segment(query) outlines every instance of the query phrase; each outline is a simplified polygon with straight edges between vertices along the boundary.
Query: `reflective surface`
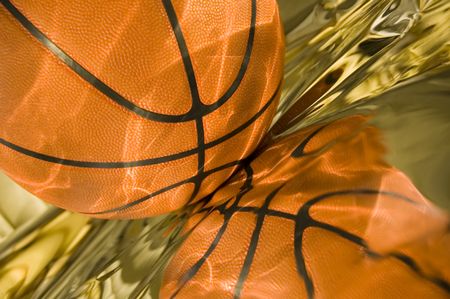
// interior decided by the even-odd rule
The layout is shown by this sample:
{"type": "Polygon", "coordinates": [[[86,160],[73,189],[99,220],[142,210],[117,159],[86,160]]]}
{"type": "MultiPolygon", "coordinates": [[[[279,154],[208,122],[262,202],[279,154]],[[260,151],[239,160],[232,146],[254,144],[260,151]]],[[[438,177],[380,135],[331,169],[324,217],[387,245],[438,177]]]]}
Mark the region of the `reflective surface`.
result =
{"type": "Polygon", "coordinates": [[[450,24],[450,3],[446,1],[421,1],[405,0],[402,1],[321,1],[309,15],[312,20],[307,18],[287,35],[288,48],[285,72],[286,80],[281,113],[285,111],[322,80],[328,84],[328,88],[319,97],[309,98],[308,108],[304,113],[306,117],[298,126],[305,126],[318,120],[350,108],[355,104],[372,98],[410,79],[447,69],[449,65],[450,53],[449,34],[447,29],[450,24]]]}
{"type": "MultiPolygon", "coordinates": [[[[342,1],[336,0],[306,1],[280,0],[287,36],[287,48],[285,70],[285,82],[277,119],[266,142],[276,142],[291,134],[297,134],[313,125],[323,124],[354,115],[369,115],[368,124],[378,131],[378,141],[385,150],[379,156],[383,162],[398,170],[423,196],[436,213],[424,213],[427,223],[445,223],[448,214],[450,193],[448,183],[450,164],[450,107],[449,100],[450,38],[448,29],[450,24],[450,3],[444,0],[438,1],[342,1]]],[[[95,221],[73,214],[51,210],[42,215],[45,207],[36,200],[13,195],[3,187],[1,212],[8,225],[0,220],[1,254],[0,287],[0,292],[19,297],[33,294],[37,298],[67,297],[69,293],[75,296],[90,298],[158,297],[163,266],[173,254],[183,239],[180,235],[182,225],[189,211],[178,219],[173,215],[141,221],[95,221]],[[21,225],[16,208],[21,202],[30,220],[27,226],[21,225]],[[63,239],[56,232],[58,227],[65,232],[63,239]]],[[[448,261],[448,237],[440,242],[427,257],[442,256],[448,261]]],[[[450,266],[443,262],[431,263],[438,271],[433,273],[448,282],[450,266]]],[[[411,238],[404,226],[399,226],[398,235],[406,239],[411,238]]],[[[369,158],[370,151],[362,151],[360,159],[369,158]]],[[[335,145],[327,143],[325,149],[332,151],[335,145]]],[[[387,240],[378,240],[378,245],[387,245],[387,240]]],[[[199,252],[191,249],[191,256],[199,256],[199,252]]],[[[381,277],[388,272],[381,270],[381,277]]]]}
{"type": "Polygon", "coordinates": [[[448,220],[446,213],[426,200],[403,173],[383,160],[385,149],[381,141],[382,135],[378,129],[366,121],[371,117],[357,115],[300,130],[277,140],[261,150],[258,156],[222,188],[218,190],[207,204],[192,215],[185,229],[193,230],[166,269],[161,298],[294,298],[445,298],[449,290],[449,277],[446,272],[450,265],[446,249],[450,236],[447,232],[448,220]]]}

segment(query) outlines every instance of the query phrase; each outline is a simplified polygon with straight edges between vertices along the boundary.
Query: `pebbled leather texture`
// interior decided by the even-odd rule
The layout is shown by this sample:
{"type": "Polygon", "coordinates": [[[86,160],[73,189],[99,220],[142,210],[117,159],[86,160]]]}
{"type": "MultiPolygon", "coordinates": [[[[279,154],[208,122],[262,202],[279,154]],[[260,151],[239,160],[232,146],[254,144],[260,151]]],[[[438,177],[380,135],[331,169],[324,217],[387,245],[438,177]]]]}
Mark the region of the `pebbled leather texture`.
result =
{"type": "Polygon", "coordinates": [[[44,200],[65,209],[104,218],[138,218],[170,212],[208,195],[229,177],[238,163],[255,149],[271,122],[279,96],[283,68],[284,38],[275,0],[217,0],[88,1],[56,1],[2,0],[0,6],[0,102],[0,168],[22,186],[44,200]]]}
{"type": "Polygon", "coordinates": [[[354,116],[323,125],[307,128],[275,141],[225,186],[218,190],[207,205],[197,209],[186,225],[187,238],[166,269],[160,296],[166,298],[448,298],[450,281],[448,250],[450,239],[448,232],[448,216],[423,197],[405,175],[382,160],[384,151],[379,130],[368,124],[366,117],[354,116]]]}

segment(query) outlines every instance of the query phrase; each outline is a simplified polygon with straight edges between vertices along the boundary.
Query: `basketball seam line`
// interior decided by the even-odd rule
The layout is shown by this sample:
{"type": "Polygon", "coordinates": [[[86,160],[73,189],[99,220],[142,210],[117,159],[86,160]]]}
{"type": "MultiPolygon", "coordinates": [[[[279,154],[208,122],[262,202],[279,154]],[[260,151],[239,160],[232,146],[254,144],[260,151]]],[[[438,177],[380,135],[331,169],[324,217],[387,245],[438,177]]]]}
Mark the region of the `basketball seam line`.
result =
{"type": "MultiPolygon", "coordinates": [[[[408,197],[395,192],[362,188],[356,189],[336,191],[325,193],[315,197],[304,203],[299,209],[296,215],[274,210],[266,209],[265,216],[273,216],[295,221],[294,240],[294,254],[296,261],[297,271],[304,281],[309,299],[314,297],[314,288],[313,283],[308,274],[304,260],[302,250],[302,236],[305,229],[309,227],[316,227],[328,230],[332,227],[333,228],[331,232],[335,233],[351,242],[356,243],[367,250],[369,250],[364,240],[357,236],[326,223],[322,223],[313,219],[309,214],[309,209],[315,204],[330,197],[352,194],[365,195],[371,195],[382,194],[387,196],[391,196],[411,204],[418,204],[408,197]],[[291,216],[286,218],[286,214],[291,216]]],[[[257,213],[261,208],[252,211],[251,207],[239,207],[238,203],[242,197],[252,189],[253,174],[253,170],[250,165],[246,165],[246,171],[247,177],[241,190],[237,195],[231,207],[225,210],[227,202],[218,207],[214,207],[212,211],[217,210],[224,215],[224,222],[220,230],[220,236],[217,234],[214,242],[206,252],[210,252],[207,256],[203,255],[180,279],[180,285],[170,298],[174,298],[187,283],[196,274],[217,245],[225,232],[228,220],[234,213],[243,212],[248,208],[248,212],[257,213]]],[[[317,134],[325,126],[309,134],[294,151],[300,158],[305,156],[304,149],[306,146],[317,134]]],[[[438,278],[428,277],[421,272],[416,271],[413,267],[409,267],[415,272],[423,278],[448,291],[449,287],[446,282],[438,278]]],[[[297,155],[291,155],[294,159],[297,155]]],[[[410,266],[405,261],[405,265],[410,266]]]]}
{"type": "MultiPolygon", "coordinates": [[[[300,271],[302,267],[298,265],[299,259],[302,259],[302,248],[301,239],[304,231],[309,227],[315,227],[329,231],[367,250],[370,255],[383,258],[387,257],[391,257],[403,263],[412,271],[422,278],[432,283],[445,291],[449,292],[449,285],[445,280],[435,277],[430,277],[423,273],[411,257],[404,255],[407,258],[402,258],[398,256],[403,254],[390,254],[386,256],[379,255],[369,249],[364,239],[340,228],[327,223],[323,223],[315,220],[309,215],[309,208],[315,204],[330,197],[355,194],[356,195],[375,195],[380,194],[397,198],[409,203],[416,204],[413,200],[401,194],[395,192],[370,189],[353,189],[349,190],[344,190],[325,193],[314,198],[303,204],[296,215],[275,210],[266,209],[266,212],[270,211],[273,213],[266,213],[264,216],[273,216],[295,221],[294,244],[294,255],[297,261],[297,268],[307,287],[308,298],[314,298],[313,284],[306,271],[306,266],[303,260],[303,265],[304,271],[300,271]]],[[[242,197],[238,195],[231,207],[221,212],[225,216],[223,224],[219,230],[221,233],[217,240],[218,234],[213,242],[215,246],[210,251],[211,247],[206,251],[210,253],[201,257],[195,265],[200,262],[194,273],[192,273],[193,266],[183,275],[185,278],[181,280],[183,283],[171,297],[172,299],[190,279],[192,279],[218,244],[226,229],[225,219],[229,220],[234,213],[245,212],[259,213],[263,210],[261,207],[238,207],[238,201],[242,197]],[[184,276],[188,274],[189,279],[184,276]]],[[[221,210],[216,207],[212,210],[221,210]]],[[[239,298],[240,293],[234,297],[239,298]]]]}
{"type": "MultiPolygon", "coordinates": [[[[309,227],[315,227],[324,229],[330,232],[330,230],[319,222],[315,220],[310,216],[309,211],[312,206],[321,201],[335,196],[352,195],[379,195],[379,194],[393,197],[402,200],[411,204],[417,204],[413,200],[401,194],[394,192],[371,189],[353,189],[349,190],[334,191],[322,194],[311,199],[304,203],[297,213],[295,224],[294,239],[294,254],[296,261],[297,271],[304,281],[308,296],[308,298],[314,298],[314,287],[313,282],[307,270],[303,254],[303,249],[302,240],[304,231],[309,227]]],[[[369,250],[364,240],[339,228],[329,224],[326,224],[326,226],[335,228],[332,232],[349,241],[363,247],[367,250],[369,250]]]]}
{"type": "MultiPolygon", "coordinates": [[[[177,16],[174,8],[170,0],[163,0],[163,5],[169,20],[173,32],[176,38],[177,43],[182,59],[183,64],[189,85],[191,96],[192,104],[191,108],[193,112],[199,111],[200,112],[202,108],[202,103],[201,101],[196,78],[189,51],[177,16]]],[[[203,174],[205,165],[205,138],[202,115],[195,114],[195,120],[197,140],[197,151],[198,161],[197,174],[193,178],[194,188],[188,202],[191,202],[197,195],[200,189],[203,179],[203,174]]]]}
{"type": "MultiPolygon", "coordinates": [[[[144,118],[159,122],[168,123],[179,123],[194,120],[197,116],[198,112],[191,108],[188,113],[181,115],[171,115],[154,112],[141,108],[125,98],[94,75],[81,65],[64,51],[41,31],[21,12],[8,0],[0,0],[0,2],[19,23],[46,48],[56,56],[61,61],[87,82],[114,102],[132,112],[144,118]]],[[[240,68],[236,77],[232,84],[220,99],[211,105],[202,105],[201,113],[202,117],[215,111],[230,99],[239,86],[248,68],[254,41],[254,37],[256,29],[256,8],[252,7],[252,12],[248,39],[245,53],[240,68]]],[[[256,0],[252,0],[252,3],[256,3],[256,0]]]]}
{"type": "MultiPolygon", "coordinates": [[[[30,150],[15,144],[0,137],[0,144],[20,153],[34,158],[48,162],[70,166],[84,168],[97,168],[101,169],[124,168],[138,167],[152,165],[169,162],[187,157],[197,153],[199,149],[195,148],[182,152],[166,156],[141,160],[126,162],[103,162],[83,161],[66,159],[44,154],[30,150]]],[[[229,133],[215,140],[205,144],[205,149],[208,149],[228,140],[245,130],[263,114],[275,100],[281,86],[281,81],[275,92],[270,100],[252,117],[248,121],[229,133]]]]}
{"type": "Polygon", "coordinates": [[[240,298],[240,295],[251,268],[257,248],[259,241],[260,235],[264,224],[264,220],[267,215],[267,211],[271,202],[284,185],[282,185],[271,192],[266,198],[262,206],[259,210],[255,212],[257,216],[255,227],[250,240],[249,245],[245,259],[243,264],[237,281],[235,285],[234,290],[233,298],[236,299],[240,298]]]}
{"type": "MultiPolygon", "coordinates": [[[[193,278],[203,265],[204,263],[219,243],[225,232],[229,222],[231,219],[232,213],[224,214],[224,220],[221,227],[215,237],[213,243],[210,244],[208,248],[199,260],[184,273],[179,282],[177,288],[170,298],[173,299],[192,278],[193,278]]],[[[240,191],[235,198],[235,200],[231,206],[230,209],[237,207],[242,197],[252,189],[253,174],[253,170],[250,164],[245,166],[246,178],[243,188],[240,191]]]]}
{"type": "MultiPolygon", "coordinates": [[[[81,213],[91,215],[95,215],[106,214],[125,210],[142,203],[156,196],[171,190],[182,185],[190,183],[195,183],[196,178],[198,175],[191,177],[173,184],[165,187],[147,195],[124,205],[114,208],[102,211],[96,212],[88,212],[78,211],[81,213]]],[[[231,167],[240,165],[243,160],[236,160],[207,171],[203,172],[201,177],[201,181],[210,175],[220,171],[231,167]]]]}

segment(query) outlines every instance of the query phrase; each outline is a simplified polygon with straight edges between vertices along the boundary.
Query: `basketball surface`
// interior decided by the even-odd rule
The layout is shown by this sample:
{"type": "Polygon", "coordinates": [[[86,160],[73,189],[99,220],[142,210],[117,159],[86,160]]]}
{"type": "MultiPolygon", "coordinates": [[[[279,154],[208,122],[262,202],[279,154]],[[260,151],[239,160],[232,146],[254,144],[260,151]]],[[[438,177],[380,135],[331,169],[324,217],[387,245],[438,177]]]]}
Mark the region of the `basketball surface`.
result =
{"type": "Polygon", "coordinates": [[[282,77],[284,38],[275,0],[177,1],[163,0],[141,1],[46,1],[1,0],[0,11],[0,102],[0,168],[23,187],[48,202],[65,209],[104,218],[137,218],[169,212],[208,195],[231,175],[239,163],[255,149],[271,122],[278,99],[282,77]]]}
{"type": "Polygon", "coordinates": [[[326,125],[308,128],[283,138],[267,148],[247,167],[216,193],[206,207],[200,207],[187,223],[186,231],[190,233],[166,270],[160,298],[448,298],[450,291],[450,276],[447,250],[450,240],[447,215],[435,207],[421,195],[405,175],[382,161],[384,151],[378,130],[367,124],[365,117],[351,117],[326,125]]]}

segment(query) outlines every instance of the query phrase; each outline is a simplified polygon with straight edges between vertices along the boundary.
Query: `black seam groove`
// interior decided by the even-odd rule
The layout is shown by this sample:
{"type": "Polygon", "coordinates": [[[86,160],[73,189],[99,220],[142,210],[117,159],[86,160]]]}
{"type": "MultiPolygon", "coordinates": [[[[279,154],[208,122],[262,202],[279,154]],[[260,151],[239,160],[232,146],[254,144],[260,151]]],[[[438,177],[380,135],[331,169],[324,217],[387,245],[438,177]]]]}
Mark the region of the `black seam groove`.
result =
{"type": "Polygon", "coordinates": [[[205,142],[204,129],[202,115],[198,113],[202,111],[203,105],[199,96],[198,86],[192,62],[183,33],[174,8],[170,0],[164,0],[163,3],[166,13],[168,17],[174,34],[176,38],[177,43],[182,59],[189,85],[192,103],[191,109],[195,116],[196,132],[197,138],[198,160],[197,175],[193,178],[194,189],[188,201],[189,203],[196,197],[200,190],[201,184],[203,180],[203,175],[205,163],[205,142]]]}
{"type": "MultiPolygon", "coordinates": [[[[21,25],[44,46],[56,56],[60,60],[70,68],[83,79],[117,104],[142,117],[154,121],[168,123],[188,122],[195,119],[199,116],[204,116],[213,112],[223,105],[232,96],[239,86],[247,70],[253,47],[256,25],[256,0],[252,0],[252,12],[248,40],[246,50],[240,68],[236,77],[232,84],[224,94],[214,103],[210,105],[201,105],[201,109],[195,109],[193,106],[188,113],[180,115],[171,115],[154,112],[141,108],[125,98],[94,75],[81,65],[56,44],[41,31],[23,14],[8,0],[0,0],[0,2],[21,25]]],[[[192,88],[192,82],[188,81],[191,88],[192,88]]]]}
{"type": "Polygon", "coordinates": [[[236,299],[240,298],[243,286],[248,276],[256,251],[259,241],[260,236],[266,215],[267,215],[267,211],[271,202],[279,191],[282,189],[283,185],[282,185],[270,193],[266,198],[262,206],[256,213],[257,215],[256,224],[250,240],[249,247],[239,276],[234,289],[234,293],[233,298],[236,299]]]}
{"type": "MultiPolygon", "coordinates": [[[[12,143],[0,137],[0,144],[5,146],[22,154],[47,162],[82,168],[99,168],[103,169],[120,168],[138,167],[151,165],[168,162],[187,157],[197,153],[198,149],[197,148],[174,154],[162,157],[153,158],[126,162],[103,162],[83,161],[67,159],[57,157],[44,154],[29,150],[25,148],[12,143]]],[[[270,106],[275,100],[280,89],[281,81],[275,92],[270,100],[251,118],[239,127],[227,134],[215,140],[205,144],[205,149],[211,148],[233,137],[246,129],[262,115],[270,106]]]]}
{"type": "Polygon", "coordinates": [[[309,200],[300,208],[297,214],[295,223],[294,242],[294,255],[295,255],[297,271],[303,280],[308,294],[308,298],[314,298],[314,284],[308,272],[303,254],[303,247],[302,242],[304,231],[309,227],[316,227],[331,231],[336,234],[367,249],[367,246],[362,239],[347,232],[337,227],[332,226],[328,224],[319,222],[315,220],[308,214],[311,207],[319,202],[327,199],[331,197],[346,195],[381,195],[390,196],[396,199],[402,200],[411,204],[416,204],[413,200],[401,194],[393,192],[371,189],[354,189],[352,190],[344,190],[325,193],[309,200]]]}
{"type": "MultiPolygon", "coordinates": [[[[252,189],[252,180],[253,174],[252,170],[248,165],[247,169],[247,179],[243,189],[238,194],[233,204],[229,208],[225,208],[227,203],[213,209],[224,215],[224,220],[231,218],[234,213],[245,212],[258,214],[258,220],[261,215],[271,216],[295,221],[294,242],[294,253],[297,266],[297,270],[304,282],[306,287],[308,298],[314,298],[314,287],[313,282],[308,273],[304,260],[302,250],[302,240],[303,232],[309,227],[315,227],[329,231],[365,249],[368,255],[374,258],[381,258],[392,257],[397,259],[403,263],[425,280],[427,280],[448,292],[449,290],[449,285],[445,280],[435,277],[429,277],[422,273],[412,258],[408,257],[400,256],[394,253],[386,256],[382,256],[370,250],[365,240],[338,227],[322,222],[314,220],[309,214],[309,209],[319,202],[332,197],[347,195],[362,195],[371,196],[380,194],[404,201],[411,204],[417,204],[413,200],[401,194],[395,192],[371,189],[355,189],[343,190],[325,193],[315,197],[309,200],[301,207],[296,215],[269,209],[268,206],[264,208],[240,206],[238,204],[243,196],[252,189]]],[[[223,223],[215,240],[210,246],[206,254],[191,267],[184,275],[180,282],[178,288],[171,298],[174,298],[186,284],[188,280],[192,279],[214,250],[226,230],[228,220],[223,223]]],[[[234,298],[240,297],[240,291],[248,273],[241,271],[240,277],[244,278],[241,284],[235,286],[234,298]]],[[[256,239],[259,234],[260,229],[258,225],[255,228],[252,239],[256,239]]],[[[248,262],[247,268],[251,268],[251,262],[248,262]]],[[[253,240],[253,247],[256,249],[255,242],[253,240]]]]}
{"type": "Polygon", "coordinates": [[[299,158],[315,154],[321,150],[316,150],[309,153],[305,153],[305,148],[309,143],[319,132],[323,130],[326,126],[322,126],[314,131],[309,135],[308,135],[302,143],[291,153],[291,157],[295,158],[299,158]]]}
{"type": "Polygon", "coordinates": [[[131,202],[121,206],[114,208],[98,212],[85,212],[79,211],[79,213],[94,215],[106,214],[125,210],[142,203],[156,196],[164,193],[182,185],[189,183],[194,183],[198,180],[202,181],[204,179],[210,175],[220,171],[231,167],[240,165],[243,160],[237,160],[220,166],[216,168],[203,172],[199,180],[197,175],[189,178],[178,182],[158,190],[143,197],[131,202]]]}
{"type": "Polygon", "coordinates": [[[4,7],[21,23],[24,28],[58,58],[82,78],[114,102],[140,116],[154,121],[165,122],[178,122],[180,121],[178,116],[174,117],[170,115],[166,115],[153,112],[144,109],[137,106],[125,98],[91,73],[66,53],[52,41],[29,20],[8,0],[0,0],[4,7]]]}
{"type": "MultiPolygon", "coordinates": [[[[366,242],[361,238],[338,227],[312,219],[309,214],[309,210],[314,204],[332,197],[347,195],[365,195],[370,196],[379,194],[392,197],[396,199],[402,200],[411,204],[416,204],[413,200],[401,194],[395,192],[370,189],[353,189],[349,190],[343,190],[325,193],[313,198],[309,200],[301,207],[296,215],[270,209],[268,207],[252,207],[240,206],[234,202],[230,208],[226,209],[215,208],[226,217],[231,217],[234,213],[245,212],[254,213],[258,215],[258,220],[260,215],[282,218],[287,220],[291,220],[295,222],[294,240],[294,253],[296,261],[297,270],[304,282],[309,299],[314,297],[314,287],[313,282],[308,273],[304,260],[302,250],[302,242],[303,232],[309,227],[317,227],[334,233],[349,241],[361,246],[369,251],[366,242]]],[[[251,266],[251,262],[247,262],[246,271],[242,271],[234,292],[234,298],[239,298],[242,287],[249,270],[251,266]]],[[[252,239],[256,239],[259,234],[262,225],[256,227],[252,239]]],[[[195,273],[189,277],[192,278],[206,260],[205,257],[201,263],[197,265],[195,273]]],[[[254,245],[249,259],[252,260],[256,246],[254,245]]],[[[239,200],[250,189],[245,189],[245,193],[238,195],[239,200]]],[[[435,279],[438,286],[443,286],[442,282],[435,279]]],[[[271,192],[275,194],[279,189],[271,192]]],[[[185,280],[183,286],[187,283],[185,280]]],[[[181,289],[180,287],[176,293],[181,289]]]]}
{"type": "Polygon", "coordinates": [[[407,267],[413,272],[421,278],[426,280],[432,283],[438,287],[442,289],[448,293],[450,293],[450,283],[443,279],[438,277],[430,276],[423,272],[413,258],[401,253],[394,252],[386,256],[381,256],[384,257],[390,257],[394,258],[405,265],[407,267]]]}
{"type": "Polygon", "coordinates": [[[235,79],[229,89],[225,92],[223,96],[218,99],[214,104],[206,105],[208,113],[214,111],[224,104],[234,93],[238,88],[247,70],[251,56],[252,51],[253,47],[256,28],[256,24],[257,6],[256,0],[252,0],[251,15],[251,19],[249,33],[246,50],[244,56],[241,66],[235,79]]]}
{"type": "MultiPolygon", "coordinates": [[[[171,296],[171,299],[175,298],[181,290],[196,274],[200,269],[207,259],[212,253],[219,243],[224,234],[234,212],[224,214],[224,220],[221,227],[215,237],[213,242],[212,242],[202,257],[192,266],[184,273],[179,282],[177,288],[171,296]]],[[[229,209],[230,211],[234,211],[238,205],[243,196],[247,193],[252,189],[253,174],[253,170],[250,165],[246,165],[245,169],[247,177],[241,190],[237,195],[235,200],[229,209]]]]}
{"type": "MultiPolygon", "coordinates": [[[[296,217],[295,215],[285,212],[271,209],[267,209],[266,214],[266,216],[271,216],[279,218],[282,218],[286,220],[290,220],[295,221],[296,217]]],[[[257,214],[260,209],[260,207],[250,206],[239,206],[237,207],[236,208],[236,213],[242,213],[249,212],[257,214]]],[[[221,213],[223,214],[223,210],[221,213]]],[[[204,209],[203,212],[205,211],[204,209]]]]}

